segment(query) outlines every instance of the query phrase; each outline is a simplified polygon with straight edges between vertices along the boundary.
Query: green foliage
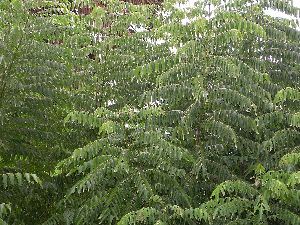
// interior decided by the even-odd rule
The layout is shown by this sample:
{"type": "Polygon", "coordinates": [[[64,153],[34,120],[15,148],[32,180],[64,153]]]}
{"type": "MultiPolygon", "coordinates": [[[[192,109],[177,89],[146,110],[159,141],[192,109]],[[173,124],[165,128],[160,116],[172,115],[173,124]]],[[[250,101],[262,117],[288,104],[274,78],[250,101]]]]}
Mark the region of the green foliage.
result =
{"type": "MultiPolygon", "coordinates": [[[[214,208],[210,212],[215,218],[225,220],[229,224],[239,224],[240,221],[246,221],[250,224],[298,224],[300,220],[298,206],[300,201],[299,178],[299,171],[296,172],[283,170],[277,171],[270,171],[266,172],[264,169],[254,177],[255,180],[253,184],[247,183],[243,181],[226,181],[216,187],[212,194],[212,199],[208,204],[213,204],[214,208]]],[[[295,166],[297,160],[299,160],[299,155],[293,155],[295,161],[291,160],[292,156],[289,154],[283,157],[280,161],[281,166],[288,168],[295,166]]]]}
{"type": "Polygon", "coordinates": [[[270,0],[199,1],[192,10],[183,10],[175,7],[175,1],[167,0],[161,4],[135,5],[129,2],[115,1],[34,1],[5,0],[0,3],[1,18],[0,23],[0,157],[1,185],[0,224],[115,224],[119,225],[140,224],[170,225],[175,224],[300,224],[300,182],[300,106],[300,56],[299,33],[294,20],[274,18],[265,14],[264,9],[274,9],[299,18],[299,10],[288,1],[270,0]],[[183,18],[189,18],[188,24],[181,23],[183,18]],[[137,27],[143,30],[133,32],[137,27]]]}
{"type": "Polygon", "coordinates": [[[16,184],[20,186],[23,184],[23,180],[24,180],[29,183],[35,182],[41,185],[42,183],[40,179],[35,175],[37,174],[31,174],[27,173],[23,174],[19,173],[14,174],[12,173],[5,173],[7,174],[2,174],[2,185],[4,188],[4,189],[8,187],[10,185],[14,185],[16,184]],[[34,180],[31,180],[32,179],[34,180]]]}

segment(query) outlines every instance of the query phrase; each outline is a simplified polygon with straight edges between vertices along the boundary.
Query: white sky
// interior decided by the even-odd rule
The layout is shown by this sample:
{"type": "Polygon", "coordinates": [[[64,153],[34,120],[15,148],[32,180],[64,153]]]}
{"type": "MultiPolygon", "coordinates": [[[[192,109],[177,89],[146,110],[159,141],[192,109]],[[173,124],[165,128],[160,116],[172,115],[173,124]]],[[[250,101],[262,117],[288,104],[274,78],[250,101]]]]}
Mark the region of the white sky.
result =
{"type": "MultiPolygon", "coordinates": [[[[265,12],[269,15],[276,17],[287,18],[291,18],[285,14],[284,13],[272,10],[266,10],[265,12]]],[[[300,8],[300,0],[294,0],[293,2],[294,6],[300,8]]]]}

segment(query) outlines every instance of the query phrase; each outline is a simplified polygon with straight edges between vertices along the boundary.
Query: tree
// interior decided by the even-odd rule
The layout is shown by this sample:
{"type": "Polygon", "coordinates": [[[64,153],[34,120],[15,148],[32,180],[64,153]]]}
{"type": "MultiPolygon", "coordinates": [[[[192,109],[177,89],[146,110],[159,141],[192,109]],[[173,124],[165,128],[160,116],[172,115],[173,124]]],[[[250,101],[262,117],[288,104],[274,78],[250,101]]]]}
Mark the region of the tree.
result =
{"type": "MultiPolygon", "coordinates": [[[[296,23],[292,20],[273,18],[264,14],[264,9],[271,8],[299,17],[299,9],[284,1],[252,0],[219,1],[200,1],[193,10],[185,11],[174,7],[174,2],[165,1],[150,30],[128,34],[127,29],[129,25],[147,27],[153,6],[136,6],[122,2],[109,2],[107,7],[117,12],[127,6],[130,14],[115,14],[114,19],[107,30],[101,25],[107,18],[99,8],[95,8],[89,16],[84,17],[74,14],[67,3],[61,3],[67,13],[60,15],[52,14],[45,17],[38,17],[23,13],[26,17],[40,25],[46,22],[51,29],[39,30],[38,35],[27,33],[26,40],[32,38],[39,41],[39,46],[47,46],[47,53],[53,52],[54,62],[60,62],[63,70],[52,90],[64,90],[50,97],[58,103],[49,106],[43,113],[48,115],[49,121],[40,123],[56,135],[52,140],[40,140],[30,133],[30,147],[40,148],[47,147],[46,154],[54,150],[52,143],[64,143],[63,159],[51,159],[48,171],[38,165],[32,171],[40,175],[46,170],[49,174],[43,178],[57,188],[57,194],[46,207],[47,214],[32,221],[33,209],[28,207],[29,214],[25,223],[66,224],[193,224],[299,224],[299,175],[300,125],[299,42],[300,32],[296,30],[296,23]],[[186,17],[191,18],[187,24],[182,24],[180,20],[186,17]],[[58,47],[51,42],[59,39],[63,40],[58,47]],[[95,60],[85,57],[92,52],[95,60]],[[52,121],[60,121],[51,128],[52,121]],[[56,162],[55,171],[50,172],[56,162]]],[[[8,201],[1,205],[0,217],[9,211],[8,201]]],[[[44,184],[38,195],[44,198],[54,192],[47,192],[44,184]]],[[[4,139],[5,143],[18,144],[7,135],[4,139]]],[[[18,214],[9,221],[20,221],[22,213],[18,214]]],[[[14,111],[5,104],[6,116],[14,111]]],[[[34,51],[30,45],[26,45],[26,52],[34,51]]],[[[16,203],[15,210],[25,207],[16,203]]],[[[21,103],[23,95],[15,95],[21,103]]],[[[11,123],[5,122],[7,129],[12,127],[11,123]]],[[[27,93],[38,95],[30,88],[27,93]]],[[[25,77],[31,78],[33,73],[27,73],[25,77]]],[[[32,111],[39,111],[32,105],[32,111]]],[[[34,114],[29,112],[25,118],[34,114]]],[[[27,57],[29,61],[36,58],[27,57]]],[[[17,131],[21,127],[15,125],[17,131]]],[[[42,117],[35,117],[42,121],[42,117]]]]}
{"type": "MultiPolygon", "coordinates": [[[[49,176],[53,167],[61,158],[66,156],[68,151],[77,147],[86,140],[90,141],[88,132],[81,133],[86,137],[79,140],[73,136],[72,127],[64,127],[63,118],[75,107],[74,96],[77,92],[73,86],[79,81],[75,76],[71,76],[74,67],[72,54],[76,54],[76,48],[63,47],[49,45],[45,40],[56,39],[63,26],[51,18],[39,18],[29,14],[27,2],[17,1],[1,1],[0,5],[1,17],[1,29],[0,34],[1,40],[0,61],[0,118],[1,122],[0,131],[0,183],[2,191],[0,192],[1,204],[1,217],[5,215],[5,221],[9,224],[37,224],[49,217],[50,210],[43,211],[46,208],[50,209],[56,198],[61,198],[63,185],[49,176]],[[39,183],[42,185],[35,185],[31,183],[39,183]],[[8,205],[11,211],[8,215],[8,205]]],[[[68,38],[72,38],[77,31],[69,34],[68,38]]]]}

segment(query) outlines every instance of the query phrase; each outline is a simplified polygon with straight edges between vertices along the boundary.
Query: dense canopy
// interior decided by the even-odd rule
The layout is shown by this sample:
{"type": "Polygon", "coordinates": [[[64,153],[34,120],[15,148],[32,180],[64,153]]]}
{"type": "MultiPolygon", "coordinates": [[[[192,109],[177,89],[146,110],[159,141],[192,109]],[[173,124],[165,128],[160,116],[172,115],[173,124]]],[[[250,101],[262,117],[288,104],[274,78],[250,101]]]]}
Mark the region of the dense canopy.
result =
{"type": "Polygon", "coordinates": [[[179,7],[181,3],[175,0],[153,1],[130,1],[108,0],[99,1],[43,0],[1,0],[0,6],[0,224],[17,225],[82,225],[179,225],[300,225],[300,35],[299,26],[300,10],[289,0],[198,0],[192,8],[179,7]],[[275,18],[265,13],[268,8],[290,15],[289,19],[275,18]]]}

